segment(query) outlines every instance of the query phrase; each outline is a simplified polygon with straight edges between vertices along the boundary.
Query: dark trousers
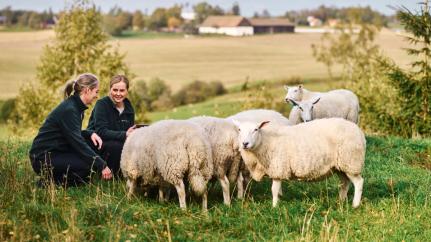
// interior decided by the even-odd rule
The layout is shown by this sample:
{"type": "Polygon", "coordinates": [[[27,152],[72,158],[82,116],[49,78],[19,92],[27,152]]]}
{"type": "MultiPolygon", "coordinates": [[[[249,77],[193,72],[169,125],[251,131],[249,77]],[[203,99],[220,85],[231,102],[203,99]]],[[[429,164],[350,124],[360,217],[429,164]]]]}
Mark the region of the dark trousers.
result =
{"type": "Polygon", "coordinates": [[[113,140],[111,140],[103,142],[102,149],[100,150],[100,154],[103,159],[107,162],[107,166],[112,170],[113,175],[118,176],[116,177],[121,176],[120,165],[121,155],[124,144],[124,142],[113,140]]]}
{"type": "Polygon", "coordinates": [[[122,150],[124,145],[124,141],[111,140],[103,141],[102,147],[99,151],[97,148],[90,139],[86,139],[87,142],[94,151],[100,155],[102,159],[106,161],[107,165],[111,170],[114,176],[121,176],[120,163],[122,150]]]}
{"type": "Polygon", "coordinates": [[[51,179],[58,185],[75,186],[83,184],[89,182],[91,173],[91,166],[83,160],[75,153],[61,153],[53,154],[51,153],[46,155],[46,157],[42,159],[35,159],[30,157],[33,169],[36,173],[42,177],[45,181],[51,179]]]}

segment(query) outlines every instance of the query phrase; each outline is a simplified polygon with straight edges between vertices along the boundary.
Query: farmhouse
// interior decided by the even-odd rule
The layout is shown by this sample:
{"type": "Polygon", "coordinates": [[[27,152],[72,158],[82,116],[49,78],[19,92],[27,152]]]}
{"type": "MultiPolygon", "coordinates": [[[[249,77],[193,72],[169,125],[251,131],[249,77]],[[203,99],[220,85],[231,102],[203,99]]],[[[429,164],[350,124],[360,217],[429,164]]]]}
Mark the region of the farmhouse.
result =
{"type": "Polygon", "coordinates": [[[253,35],[253,28],[250,23],[248,19],[240,16],[209,16],[199,27],[199,34],[224,34],[232,36],[240,36],[253,35]]]}
{"type": "Polygon", "coordinates": [[[295,27],[288,19],[278,18],[253,18],[249,20],[252,26],[253,26],[254,34],[265,33],[279,33],[290,32],[294,32],[295,28],[295,27]]]}
{"type": "Polygon", "coordinates": [[[241,36],[257,34],[262,33],[273,33],[294,32],[295,26],[286,19],[278,18],[258,18],[248,19],[244,17],[238,16],[209,16],[199,27],[199,34],[205,34],[209,33],[214,34],[224,34],[232,36],[241,36]]]}

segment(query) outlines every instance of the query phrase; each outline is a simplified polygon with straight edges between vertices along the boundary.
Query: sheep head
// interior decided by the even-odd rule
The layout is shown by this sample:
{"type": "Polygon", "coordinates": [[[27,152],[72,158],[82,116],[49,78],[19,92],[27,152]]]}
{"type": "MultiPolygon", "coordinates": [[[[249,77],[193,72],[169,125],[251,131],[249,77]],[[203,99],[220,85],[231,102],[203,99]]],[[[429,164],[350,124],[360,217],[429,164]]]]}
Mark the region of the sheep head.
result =
{"type": "Polygon", "coordinates": [[[287,92],[285,99],[286,102],[288,102],[291,100],[297,101],[301,101],[303,97],[303,86],[301,85],[290,87],[286,85],[284,87],[287,92]]]}
{"type": "Polygon", "coordinates": [[[240,149],[247,150],[252,150],[260,145],[261,141],[261,132],[260,132],[263,127],[271,121],[264,121],[258,124],[250,122],[240,122],[236,120],[233,120],[233,122],[238,129],[239,133],[238,140],[240,145],[240,149]]]}
{"type": "Polygon", "coordinates": [[[313,111],[314,105],[320,101],[320,97],[316,97],[316,98],[310,100],[302,101],[296,101],[292,99],[289,99],[290,102],[295,106],[297,106],[300,111],[302,120],[305,122],[308,122],[314,119],[313,116],[313,111]]]}

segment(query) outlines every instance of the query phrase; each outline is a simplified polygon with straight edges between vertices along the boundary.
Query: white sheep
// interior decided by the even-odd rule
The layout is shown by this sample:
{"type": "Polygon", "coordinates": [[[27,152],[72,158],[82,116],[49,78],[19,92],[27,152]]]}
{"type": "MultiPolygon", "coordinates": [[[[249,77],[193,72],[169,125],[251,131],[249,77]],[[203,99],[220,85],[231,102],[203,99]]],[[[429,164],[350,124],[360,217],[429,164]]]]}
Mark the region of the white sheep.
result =
{"type": "Polygon", "coordinates": [[[356,124],[340,118],[330,118],[317,120],[292,126],[271,125],[267,120],[259,124],[233,121],[240,130],[239,141],[241,145],[240,150],[243,159],[254,180],[260,181],[264,175],[268,175],[273,181],[272,188],[273,206],[277,206],[279,190],[281,186],[281,180],[318,180],[335,172],[339,175],[341,182],[339,197],[341,201],[346,200],[349,183],[353,182],[355,190],[353,202],[353,207],[359,207],[362,193],[363,181],[361,174],[364,164],[366,145],[364,134],[356,124]]]}
{"type": "MultiPolygon", "coordinates": [[[[239,152],[238,137],[238,132],[236,126],[231,122],[221,118],[202,116],[198,116],[187,120],[197,124],[203,128],[208,139],[211,145],[214,170],[214,177],[218,179],[221,185],[223,192],[224,203],[229,206],[231,202],[230,195],[230,182],[236,182],[238,179],[241,157],[239,152]]],[[[243,187],[238,185],[238,198],[243,198],[243,187]]]]}
{"type": "Polygon", "coordinates": [[[201,127],[189,121],[173,120],[164,120],[155,123],[147,127],[135,130],[126,140],[122,153],[120,165],[124,176],[127,180],[128,194],[129,198],[134,193],[137,185],[145,186],[154,185],[159,186],[159,199],[163,200],[163,188],[170,184],[175,186],[179,199],[180,207],[186,209],[186,200],[185,187],[183,179],[186,175],[193,191],[202,197],[202,207],[205,211],[207,207],[207,184],[213,173],[213,167],[210,143],[204,135],[201,127]]]}
{"type": "MultiPolygon", "coordinates": [[[[265,109],[253,109],[249,110],[246,110],[225,118],[230,121],[235,120],[242,122],[253,122],[258,124],[264,121],[270,121],[275,124],[284,125],[290,125],[293,123],[280,113],[273,110],[265,109]]],[[[243,180],[242,187],[246,186],[250,180],[250,176],[249,172],[243,162],[242,162],[239,175],[238,180],[243,180]]],[[[240,181],[238,181],[238,187],[240,187],[240,181]]],[[[280,188],[280,195],[282,195],[282,191],[280,188]]],[[[259,166],[259,164],[257,163],[254,165],[259,166]]]]}
{"type": "Polygon", "coordinates": [[[292,124],[297,124],[303,121],[306,122],[314,119],[338,117],[351,121],[357,124],[359,121],[359,101],[356,95],[351,91],[344,89],[339,89],[326,92],[311,92],[299,85],[300,86],[291,87],[285,86],[287,93],[285,101],[293,104],[294,105],[289,116],[289,119],[292,124]]]}

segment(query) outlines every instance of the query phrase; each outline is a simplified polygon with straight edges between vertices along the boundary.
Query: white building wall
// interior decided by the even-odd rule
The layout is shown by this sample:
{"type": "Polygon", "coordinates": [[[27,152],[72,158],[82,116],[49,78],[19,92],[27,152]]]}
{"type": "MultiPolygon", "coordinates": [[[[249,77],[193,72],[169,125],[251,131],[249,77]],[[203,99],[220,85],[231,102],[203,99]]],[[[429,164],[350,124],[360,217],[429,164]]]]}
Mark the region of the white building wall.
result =
{"type": "Polygon", "coordinates": [[[199,27],[199,33],[206,34],[224,34],[232,36],[241,36],[252,35],[254,34],[253,27],[247,26],[242,26],[238,27],[222,27],[218,28],[210,27],[199,27]]]}

